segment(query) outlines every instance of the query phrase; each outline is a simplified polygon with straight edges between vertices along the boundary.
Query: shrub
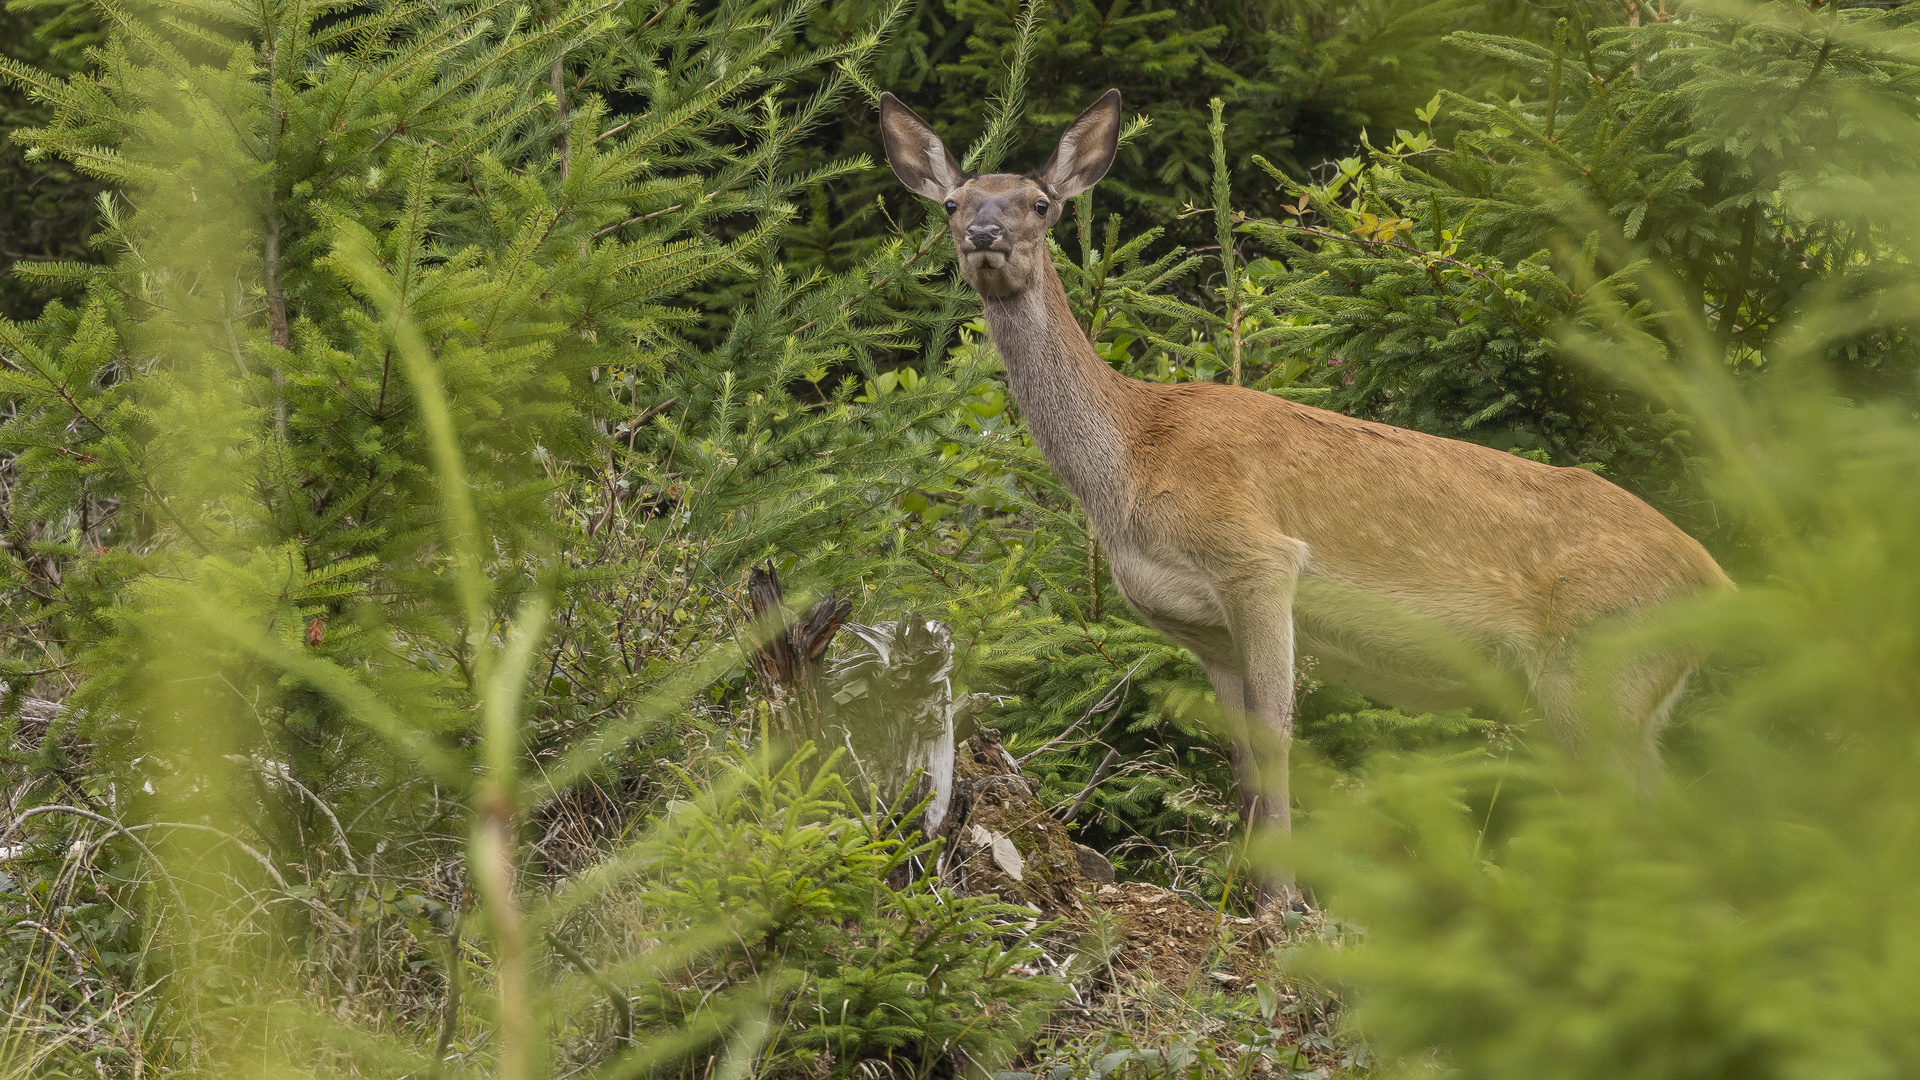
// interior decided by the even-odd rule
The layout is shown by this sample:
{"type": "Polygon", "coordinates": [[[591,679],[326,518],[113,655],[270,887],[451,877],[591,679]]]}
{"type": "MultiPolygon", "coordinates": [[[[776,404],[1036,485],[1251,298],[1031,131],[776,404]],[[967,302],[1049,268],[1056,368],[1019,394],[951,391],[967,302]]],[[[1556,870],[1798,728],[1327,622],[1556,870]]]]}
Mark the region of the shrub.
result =
{"type": "MultiPolygon", "coordinates": [[[[1031,909],[933,886],[925,873],[936,845],[900,836],[886,827],[889,807],[860,808],[829,760],[815,763],[810,745],[779,764],[764,751],[732,755],[730,791],[672,804],[657,836],[636,848],[646,882],[634,902],[650,934],[666,934],[661,950],[675,958],[640,993],[640,1022],[655,1033],[714,1030],[731,1009],[756,1009],[752,1038],[763,1040],[755,1070],[760,1075],[866,1076],[876,1060],[898,1076],[944,1076],[959,1068],[994,1070],[1007,1061],[1066,986],[1039,970],[1042,932],[1031,909]]],[[[678,1051],[683,1074],[703,1075],[711,1047],[691,1041],[678,1051]]]]}
{"type": "MultiPolygon", "coordinates": [[[[1912,618],[1920,596],[1920,500],[1910,479],[1920,460],[1920,432],[1909,393],[1888,401],[1848,400],[1852,342],[1901,339],[1919,310],[1920,276],[1896,247],[1915,234],[1920,125],[1913,108],[1915,39],[1910,18],[1827,11],[1811,23],[1789,6],[1765,4],[1723,24],[1705,16],[1676,32],[1723,35],[1731,49],[1781,45],[1791,56],[1705,91],[1698,105],[1747,126],[1759,145],[1791,145],[1797,114],[1736,107],[1780,72],[1846,81],[1869,59],[1900,73],[1868,88],[1811,88],[1839,129],[1874,133],[1762,209],[1767,228],[1859,230],[1857,270],[1877,261],[1872,289],[1846,274],[1803,290],[1767,331],[1758,370],[1725,332],[1733,307],[1702,310],[1688,267],[1649,258],[1631,277],[1659,331],[1644,332],[1603,298],[1593,333],[1561,328],[1575,355],[1687,411],[1712,455],[1717,505],[1749,533],[1754,566],[1738,590],[1668,614],[1655,628],[1593,644],[1601,664],[1613,648],[1683,641],[1716,648],[1725,666],[1669,776],[1635,788],[1588,756],[1534,750],[1509,762],[1436,762],[1409,756],[1375,770],[1370,784],[1327,792],[1292,854],[1332,908],[1365,929],[1364,946],[1303,954],[1296,969],[1346,986],[1362,1029],[1401,1074],[1443,1069],[1466,1077],[1884,1077],[1920,1070],[1920,934],[1910,913],[1920,901],[1920,848],[1914,841],[1920,646],[1912,618]]],[[[1618,266],[1655,253],[1646,247],[1599,247],[1618,266]]],[[[1713,64],[1705,44],[1696,55],[1663,62],[1713,64]]]]}

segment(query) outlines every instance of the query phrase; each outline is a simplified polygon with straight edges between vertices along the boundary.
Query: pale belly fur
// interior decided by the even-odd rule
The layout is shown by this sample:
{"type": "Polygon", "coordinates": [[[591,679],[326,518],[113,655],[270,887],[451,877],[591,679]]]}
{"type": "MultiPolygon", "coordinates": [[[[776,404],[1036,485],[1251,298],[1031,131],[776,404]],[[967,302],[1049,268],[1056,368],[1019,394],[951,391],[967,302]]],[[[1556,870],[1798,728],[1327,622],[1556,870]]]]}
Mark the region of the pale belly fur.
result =
{"type": "Polygon", "coordinates": [[[1110,571],[1115,584],[1131,606],[1156,628],[1163,623],[1184,626],[1225,629],[1225,613],[1210,583],[1194,568],[1180,560],[1158,553],[1147,553],[1132,549],[1109,549],[1110,571]]]}
{"type": "MultiPolygon", "coordinates": [[[[1317,575],[1309,561],[1294,605],[1295,675],[1309,675],[1405,709],[1435,711],[1463,707],[1476,702],[1470,684],[1448,670],[1447,664],[1406,636],[1363,614],[1364,605],[1343,604],[1335,598],[1314,602],[1317,575]]],[[[1195,653],[1203,663],[1242,667],[1228,632],[1225,608],[1211,583],[1192,565],[1172,554],[1121,549],[1109,551],[1111,578],[1130,605],[1150,625],[1195,653]]]]}

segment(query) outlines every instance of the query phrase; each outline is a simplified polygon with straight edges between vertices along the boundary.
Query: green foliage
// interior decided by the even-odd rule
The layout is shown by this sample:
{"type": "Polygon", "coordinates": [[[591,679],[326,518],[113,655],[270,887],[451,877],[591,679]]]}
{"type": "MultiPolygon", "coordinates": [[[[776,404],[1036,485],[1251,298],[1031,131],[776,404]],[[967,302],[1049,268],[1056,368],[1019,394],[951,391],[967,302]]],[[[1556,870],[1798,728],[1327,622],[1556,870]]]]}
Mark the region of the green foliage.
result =
{"type": "MultiPolygon", "coordinates": [[[[536,752],[554,755],[703,652],[730,616],[723,589],[735,567],[774,554],[802,584],[857,589],[870,609],[935,608],[964,632],[963,674],[974,687],[1020,695],[999,722],[1033,745],[1065,727],[1129,667],[1101,650],[1111,635],[1153,652],[1154,697],[1128,705],[1129,753],[1170,747],[1148,776],[1121,775],[1095,804],[1114,836],[1218,829],[1225,819],[1176,766],[1226,784],[1199,712],[1143,704],[1200,681],[1184,656],[1128,619],[1073,508],[1006,415],[989,352],[947,348],[971,301],[949,281],[939,232],[886,236],[868,208],[885,170],[856,181],[838,150],[871,148],[857,108],[829,124],[849,82],[907,90],[929,71],[944,91],[941,119],[960,134],[992,128],[976,155],[1005,156],[1095,83],[1115,82],[1160,122],[1130,134],[1157,161],[1205,160],[1209,124],[1174,119],[1196,75],[1266,97],[1229,131],[1235,150],[1193,177],[1221,183],[1254,143],[1279,154],[1279,101],[1314,97],[1350,123],[1398,98],[1380,65],[1421,73],[1438,25],[1461,25],[1458,5],[1389,3],[1348,18],[1317,6],[1263,14],[1259,49],[1206,13],[1035,10],[1025,38],[1005,36],[995,11],[922,6],[897,35],[872,36],[889,13],[871,5],[687,13],[673,6],[586,7],[482,24],[474,10],[340,22],[316,11],[236,15],[226,31],[149,29],[127,17],[100,77],[65,85],[16,70],[55,111],[48,127],[22,136],[137,193],[103,239],[131,252],[107,273],[49,266],[40,277],[91,289],[18,333],[24,380],[16,419],[14,616],[36,629],[10,670],[74,683],[105,746],[123,747],[141,666],[119,621],[138,582],[178,573],[202,519],[238,525],[197,545],[219,550],[222,600],[320,657],[358,667],[445,743],[467,738],[475,676],[465,652],[476,623],[498,623],[526,588],[553,586],[566,632],[554,636],[536,715],[536,752]],[[496,602],[480,617],[453,590],[434,527],[442,509],[384,315],[398,306],[417,324],[443,373],[458,439],[488,459],[479,510],[496,602]],[[257,283],[233,293],[204,351],[241,376],[245,392],[216,406],[198,398],[225,385],[174,383],[169,284],[228,276],[257,283]],[[165,210],[199,198],[194,175],[255,174],[265,182],[207,219],[255,248],[232,266],[192,266],[207,237],[169,235],[165,210]],[[165,490],[194,454],[229,471],[218,493],[165,490]],[[169,80],[185,71],[198,113],[175,117],[169,80]],[[247,120],[237,136],[211,119],[224,110],[247,120]]],[[[1172,255],[1125,276],[1157,233],[1094,249],[1090,201],[1079,220],[1092,320],[1110,311],[1109,351],[1166,329],[1158,378],[1210,374],[1217,335],[1179,330],[1101,292],[1157,297],[1196,267],[1172,255]]],[[[365,799],[379,759],[368,729],[305,687],[265,705],[253,749],[269,749],[327,798],[365,799]]],[[[1144,177],[1117,187],[1185,199],[1185,178],[1144,177]]],[[[1055,790],[1082,785],[1100,752],[1061,763],[1055,790]]],[[[737,681],[708,693],[709,706],[737,699],[737,681]]]]}
{"type": "MultiPolygon", "coordinates": [[[[27,148],[10,139],[0,142],[0,266],[0,274],[22,263],[86,258],[86,239],[94,224],[99,185],[58,159],[28,157],[27,148]]],[[[86,6],[55,2],[48,14],[19,3],[9,3],[0,14],[0,56],[66,76],[84,65],[84,50],[101,39],[98,23],[86,6]]],[[[49,119],[47,108],[14,85],[0,83],[0,133],[43,124],[49,119]]],[[[50,290],[33,286],[7,273],[0,280],[0,317],[28,320],[53,296],[50,290]]]]}
{"type": "MultiPolygon", "coordinates": [[[[660,722],[729,668],[731,607],[706,565],[737,565],[821,521],[894,514],[890,495],[923,416],[942,423],[950,393],[931,389],[855,413],[850,384],[827,411],[788,398],[789,384],[903,334],[885,299],[939,269],[931,238],[903,239],[847,276],[765,274],[754,303],[714,345],[687,294],[725,268],[774,267],[789,196],[855,167],[844,161],[792,170],[791,148],[857,77],[889,13],[819,51],[788,47],[810,6],[734,5],[695,14],[673,5],[586,5],[541,12],[495,6],[175,10],[153,19],[115,9],[100,71],[62,80],[16,64],[5,72],[52,105],[51,122],[23,137],[124,189],[107,229],[115,263],[42,267],[85,293],[28,324],[0,323],[8,448],[7,690],[56,692],[68,707],[35,733],[36,772],[8,796],[32,825],[10,865],[46,876],[96,873],[108,840],[150,835],[100,887],[142,925],[144,965],[126,973],[81,954],[79,988],[44,981],[45,961],[9,968],[37,1026],[124,1015],[122,993],[182,1025],[167,1040],[124,1046],[135,1070],[196,1062],[267,1071],[351,1044],[398,1009],[402,1036],[356,1050],[410,1072],[448,1055],[514,1077],[544,1068],[533,1017],[564,1020],[527,996],[544,979],[516,874],[569,873],[606,833],[557,844],[598,782],[702,740],[730,690],[706,691],[676,726],[660,722]],[[814,68],[835,73],[796,106],[774,88],[814,68]],[[308,995],[345,995],[347,1013],[310,1009],[308,995]],[[539,824],[549,844],[530,855],[516,833],[539,824]],[[812,473],[815,449],[854,451],[812,473]],[[486,1029],[461,1001],[477,985],[486,1029]]],[[[19,900],[58,941],[74,908],[43,887],[19,900]]],[[[101,1047],[32,1040],[25,1068],[74,1064],[101,1047]]],[[[923,1006],[926,1030],[959,1043],[940,1004],[923,1006]]]]}
{"type": "MultiPolygon", "coordinates": [[[[1129,615],[1077,508],[1027,440],[939,228],[904,228],[861,94],[907,92],[980,164],[1025,160],[1097,91],[1118,84],[1138,114],[1106,193],[1081,199],[1055,253],[1075,314],[1109,363],[1142,379],[1219,379],[1604,473],[1743,544],[1757,570],[1739,595],[1662,631],[1721,643],[1740,661],[1664,789],[1636,796],[1535,746],[1525,726],[1395,712],[1303,674],[1298,721],[1317,886],[1368,934],[1312,970],[1352,987],[1370,1038],[1397,1060],[1435,1048],[1461,1071],[1809,1072],[1820,1060],[1800,1016],[1846,1035],[1845,1060],[1905,1069],[1911,948],[1892,913],[1915,892],[1904,844],[1909,586],[1912,355],[1913,17],[1778,4],[1620,26],[1581,6],[1564,21],[1444,2],[1148,7],[633,2],[513,7],[115,7],[90,70],[6,64],[41,112],[21,144],[113,188],[93,263],[36,263],[31,280],[68,298],[0,329],[5,692],[63,699],[66,712],[8,719],[4,977],[14,1005],[0,1055],[15,1070],[528,1074],[569,1069],[809,1076],[942,1071],[955,1047],[992,1068],[1059,984],[1026,974],[1028,916],[891,878],[918,856],[825,775],[710,750],[753,737],[758,703],[733,654],[739,570],[766,557],[802,588],[850,593],[864,618],[916,610],[953,626],[959,689],[997,695],[992,723],[1059,807],[1116,758],[1074,825],[1132,876],[1159,879],[1231,906],[1232,813],[1210,691],[1188,656],[1129,615]],[[646,1037],[622,1047],[622,1000],[646,1037]]],[[[1073,1070],[1147,1076],[1305,1067],[1266,1009],[1221,1002],[1249,1050],[1130,1037],[1075,1045],[1073,1070]]]]}
{"type": "MultiPolygon", "coordinates": [[[[1411,125],[1411,107],[1443,86],[1479,91],[1511,81],[1497,66],[1444,46],[1447,30],[1503,27],[1544,40],[1550,27],[1529,5],[1467,4],[1449,0],[1279,0],[1261,4],[1128,2],[1025,4],[1010,0],[949,0],[919,4],[912,25],[875,64],[879,85],[901,94],[957,146],[985,134],[990,120],[980,105],[1007,95],[1023,37],[1032,53],[1014,94],[1032,103],[998,159],[1017,171],[1039,164],[1058,130],[1108,88],[1120,88],[1129,111],[1152,120],[1101,186],[1124,215],[1129,236],[1168,227],[1185,243],[1203,243],[1208,231],[1168,221],[1182,206],[1208,204],[1211,183],[1208,98],[1224,98],[1236,119],[1228,134],[1228,157],[1238,185],[1255,210],[1269,216],[1280,193],[1259,182],[1249,156],[1262,152],[1301,176],[1329,157],[1347,153],[1361,130],[1411,125]]],[[[855,233],[874,230],[855,221],[878,195],[910,221],[925,211],[881,174],[843,193],[827,216],[855,233]]],[[[876,123],[864,117],[848,121],[827,143],[835,150],[881,156],[876,123]]]]}
{"type": "MultiPolygon", "coordinates": [[[[1441,45],[1446,30],[1524,26],[1531,39],[1546,40],[1548,24],[1524,4],[1472,5],[1450,0],[1382,0],[1359,5],[1310,0],[1245,7],[1230,4],[1172,5],[1154,1],[1143,5],[1034,5],[1027,78],[1038,111],[1008,132],[1017,161],[1039,150],[1039,129],[1057,127],[1110,85],[1121,88],[1133,109],[1156,120],[1137,154],[1123,161],[1111,186],[1125,191],[1131,231],[1142,231],[1187,202],[1203,202],[1208,182],[1206,97],[1223,95],[1244,119],[1231,131],[1233,167],[1243,181],[1256,178],[1247,155],[1265,152],[1300,176],[1327,157],[1345,153],[1363,126],[1383,130],[1412,123],[1409,107],[1443,85],[1473,93],[1512,82],[1499,66],[1441,45]]],[[[870,93],[886,87],[914,96],[916,106],[965,139],[984,129],[979,105],[1000,95],[1023,11],[1017,3],[931,2],[914,5],[871,58],[870,93]]],[[[874,198],[883,194],[894,215],[920,212],[891,191],[882,173],[848,185],[808,184],[802,214],[786,226],[789,264],[844,273],[885,243],[891,226],[874,198]]],[[[78,258],[92,226],[94,184],[43,153],[30,159],[8,158],[14,211],[0,219],[24,231],[7,247],[34,260],[78,258]]],[[[11,4],[8,56],[63,75],[79,68],[86,48],[104,37],[88,7],[75,0],[11,4]]],[[[653,72],[627,66],[636,54],[599,46],[569,55],[570,98],[583,90],[606,95],[613,112],[631,111],[658,86],[653,72]]],[[[891,9],[883,0],[849,0],[810,8],[786,30],[795,52],[827,53],[864,34],[891,9]]],[[[878,158],[877,127],[857,109],[833,122],[794,130],[790,150],[803,170],[862,155],[878,158]]],[[[839,75],[801,63],[781,70],[785,103],[805,102],[839,75]]],[[[25,322],[52,296],[58,283],[43,279],[32,285],[10,284],[8,316],[25,322]]],[[[5,89],[8,126],[40,126],[49,114],[22,86],[5,89]]],[[[650,23],[654,7],[630,5],[634,25],[674,33],[706,22],[672,10],[650,23]]],[[[713,296],[709,311],[724,320],[731,288],[713,296]]],[[[1592,17],[1618,17],[1589,3],[1592,17]]]]}
{"type": "Polygon", "coordinates": [[[1323,1032],[1312,1029],[1314,1015],[1324,1013],[1329,1003],[1321,994],[1288,992],[1284,999],[1272,986],[1260,981],[1249,995],[1231,996],[1202,989],[1189,991],[1188,1007],[1215,1030],[1203,1035],[1176,1027],[1160,1031],[1107,1030],[1040,1050],[1035,1054],[1043,1066],[1031,1074],[1055,1080],[1192,1080],[1213,1077],[1247,1080],[1258,1075],[1293,1080],[1327,1076],[1331,1071],[1364,1073],[1372,1064],[1371,1052],[1364,1045],[1342,1046],[1323,1032]],[[1296,1029],[1301,1023],[1310,1026],[1304,1033],[1296,1029]]]}
{"type": "MultiPolygon", "coordinates": [[[[686,984],[675,977],[652,985],[640,1004],[642,1020],[667,1032],[697,1028],[704,1018],[727,1011],[738,997],[764,996],[771,1011],[760,1068],[771,1075],[857,1076],[881,1066],[929,1076],[959,1063],[992,1070],[1010,1059],[1039,1018],[1040,1009],[1066,993],[1061,982],[1035,976],[1031,966],[1041,955],[1032,910],[918,883],[895,889],[888,881],[929,860],[935,844],[911,845],[882,825],[885,807],[864,814],[829,760],[815,767],[807,747],[779,766],[762,755],[730,764],[739,779],[720,796],[672,805],[659,837],[639,847],[649,884],[637,897],[642,910],[708,943],[685,956],[686,984]]],[[[701,1075],[712,1049],[690,1042],[680,1057],[679,1072],[701,1075]]]]}
{"type": "MultiPolygon", "coordinates": [[[[1550,45],[1481,34],[1455,34],[1455,44],[1512,64],[1526,89],[1506,104],[1444,91],[1419,112],[1429,131],[1399,130],[1390,144],[1340,161],[1323,183],[1294,184],[1275,166],[1268,171],[1296,196],[1284,219],[1249,221],[1245,228],[1280,259],[1255,270],[1252,280],[1287,293],[1314,331],[1294,338],[1324,367],[1325,403],[1351,413],[1524,453],[1543,461],[1598,468],[1699,531],[1716,527],[1716,512],[1699,489],[1689,418],[1567,354],[1557,340],[1569,332],[1663,333],[1632,283],[1649,258],[1677,276],[1735,368],[1763,367],[1778,349],[1776,327],[1810,296],[1833,288],[1869,304],[1899,278],[1905,256],[1884,206],[1874,199],[1837,197],[1837,176],[1867,183],[1882,170],[1912,168],[1911,148],[1887,140],[1882,125],[1854,118],[1902,108],[1917,78],[1912,58],[1886,44],[1912,17],[1895,12],[1813,13],[1767,4],[1740,18],[1701,12],[1636,28],[1592,28],[1562,20],[1550,45]],[[1431,124],[1444,112],[1459,127],[1450,141],[1434,137],[1431,124]]],[[[1873,319],[1871,328],[1828,345],[1841,386],[1906,393],[1915,361],[1910,335],[1896,323],[1873,319]]]]}
{"type": "MultiPolygon", "coordinates": [[[[1920,1057],[1913,921],[1900,916],[1920,895],[1920,862],[1914,847],[1913,607],[1920,512],[1908,477],[1920,455],[1920,429],[1906,400],[1848,401],[1841,388],[1856,384],[1854,343],[1896,339],[1915,316],[1920,287],[1910,260],[1862,253],[1854,267],[1875,276],[1870,290],[1849,270],[1806,290],[1769,328],[1758,374],[1723,332],[1727,309],[1700,306],[1693,262],[1661,260],[1632,275],[1652,322],[1617,309],[1596,333],[1568,335],[1577,355],[1676,403],[1713,453],[1717,504],[1752,530],[1755,571],[1740,590],[1670,614],[1661,624],[1597,650],[1678,641],[1710,644],[1729,664],[1673,775],[1637,789],[1599,765],[1605,754],[1569,758],[1537,747],[1505,763],[1403,759],[1375,769],[1366,788],[1329,791],[1292,855],[1331,904],[1364,929],[1364,946],[1313,953],[1298,968],[1348,988],[1360,1026],[1399,1073],[1424,1075],[1435,1064],[1474,1077],[1589,1076],[1706,1077],[1889,1076],[1913,1072],[1920,1057]]],[[[1906,152],[1920,136],[1909,91],[1882,98],[1855,85],[1824,122],[1842,129],[1873,129],[1891,153],[1864,145],[1770,202],[1760,219],[1843,231],[1858,199],[1871,206],[1863,240],[1912,235],[1917,172],[1906,152]]],[[[1917,55],[1910,22],[1871,14],[1836,14],[1806,28],[1786,5],[1763,5],[1714,29],[1726,41],[1800,47],[1847,72],[1852,50],[1893,68],[1917,55]],[[1795,24],[1831,38],[1791,37],[1795,24]]],[[[1738,110],[1744,125],[1786,124],[1778,145],[1790,147],[1794,110],[1738,110]]],[[[1710,80],[1700,99],[1725,119],[1736,116],[1726,82],[1710,80]]],[[[1606,258],[1626,266],[1641,249],[1602,244],[1606,258]]],[[[1738,85],[1765,93],[1765,64],[1738,85]]]]}
{"type": "MultiPolygon", "coordinates": [[[[59,82],[21,67],[10,72],[55,105],[54,123],[22,137],[125,188],[135,209],[110,221],[108,240],[126,252],[112,267],[46,266],[87,286],[86,299],[29,325],[0,324],[11,413],[14,618],[44,627],[37,654],[13,670],[85,670],[84,699],[106,745],[120,746],[137,716],[138,641],[120,632],[147,582],[207,575],[225,603],[328,662],[362,668],[373,683],[440,713],[435,736],[457,737],[477,679],[470,643],[532,586],[569,582],[553,561],[555,488],[633,445],[663,369],[703,374],[738,358],[727,350],[691,365],[684,293],[719,267],[755,260],[791,209],[783,197],[848,169],[846,162],[787,176],[781,155],[845,87],[833,81],[794,115],[752,100],[793,70],[860,59],[878,40],[873,32],[817,53],[777,54],[805,8],[720,10],[699,18],[590,4],[538,19],[502,8],[382,9],[342,22],[316,7],[234,11],[229,29],[121,20],[101,73],[59,82]],[[439,535],[450,509],[432,460],[437,422],[481,471],[471,518],[497,602],[476,609],[439,535]],[[619,117],[580,88],[595,78],[647,91],[648,111],[619,117]],[[448,394],[445,416],[428,415],[418,385],[422,362],[448,394]],[[545,78],[558,66],[582,72],[563,108],[545,78]]],[[[321,788],[365,753],[364,731],[323,700],[294,693],[262,712],[262,737],[321,788]]],[[[763,372],[770,384],[894,331],[839,303],[871,284],[864,275],[805,292],[820,332],[789,336],[789,367],[763,372]]],[[[693,450],[724,458],[727,424],[715,421],[693,450]]],[[[678,417],[706,424],[708,400],[690,389],[678,417]]],[[[774,311],[795,293],[770,282],[762,310],[774,311]]],[[[899,454],[882,438],[856,469],[899,454]]]]}

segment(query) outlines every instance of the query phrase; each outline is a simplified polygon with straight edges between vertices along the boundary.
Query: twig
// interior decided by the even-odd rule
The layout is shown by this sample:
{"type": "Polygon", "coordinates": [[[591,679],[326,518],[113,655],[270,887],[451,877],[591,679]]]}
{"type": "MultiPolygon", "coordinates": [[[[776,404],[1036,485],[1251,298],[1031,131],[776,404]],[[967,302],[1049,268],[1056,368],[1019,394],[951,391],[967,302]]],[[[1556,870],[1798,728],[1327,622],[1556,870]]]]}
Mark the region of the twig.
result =
{"type": "Polygon", "coordinates": [[[1114,708],[1120,703],[1114,696],[1130,688],[1130,680],[1146,657],[1142,656],[1095,704],[1089,707],[1083,715],[1058,736],[1025,755],[1015,760],[1015,765],[1021,767],[1038,755],[1049,750],[1063,741],[1094,715],[1114,708]]]}
{"type": "Polygon", "coordinates": [[[636,431],[667,410],[678,404],[678,397],[670,397],[670,398],[645,410],[641,415],[632,422],[630,430],[636,431]]]}
{"type": "Polygon", "coordinates": [[[75,949],[53,928],[29,919],[22,919],[13,926],[40,931],[50,938],[69,958],[83,978],[88,974],[88,968],[85,961],[75,949]]]}
{"type": "Polygon", "coordinates": [[[1093,773],[1089,781],[1076,798],[1062,821],[1070,822],[1075,818],[1088,800],[1096,787],[1102,781],[1118,759],[1120,752],[1116,749],[1111,749],[1093,773]]]}
{"type": "Polygon", "coordinates": [[[318,795],[295,778],[284,765],[276,762],[269,762],[243,755],[227,755],[228,759],[240,764],[251,764],[270,781],[284,783],[292,787],[312,801],[327,818],[334,829],[337,844],[345,858],[349,872],[356,876],[360,874],[344,829],[334,812],[318,795]]]}
{"type": "Polygon", "coordinates": [[[0,835],[0,847],[4,845],[27,819],[45,813],[66,813],[103,824],[132,843],[144,854],[167,885],[179,907],[181,920],[187,931],[185,939],[191,967],[198,969],[197,946],[193,936],[187,903],[178,883],[155,853],[126,826],[103,815],[67,804],[49,804],[24,810],[12,818],[0,835]]]}
{"type": "Polygon", "coordinates": [[[631,1002],[625,993],[618,986],[595,970],[585,958],[551,930],[544,935],[548,944],[575,967],[592,983],[606,995],[613,1006],[619,1020],[620,1030],[616,1041],[623,1047],[633,1046],[634,1023],[631,1002]]]}
{"type": "Polygon", "coordinates": [[[462,916],[456,910],[449,936],[449,959],[447,973],[448,989],[441,1025],[428,1077],[438,1080],[458,1025],[461,999],[461,973],[463,958],[461,927],[462,916]]]}
{"type": "Polygon", "coordinates": [[[643,215],[637,215],[619,223],[602,228],[593,235],[597,239],[616,230],[635,223],[648,220],[683,208],[684,203],[678,203],[643,215]]]}
{"type": "Polygon", "coordinates": [[[649,29],[664,15],[678,4],[681,0],[671,0],[661,6],[642,26],[636,33],[643,32],[649,29]]]}

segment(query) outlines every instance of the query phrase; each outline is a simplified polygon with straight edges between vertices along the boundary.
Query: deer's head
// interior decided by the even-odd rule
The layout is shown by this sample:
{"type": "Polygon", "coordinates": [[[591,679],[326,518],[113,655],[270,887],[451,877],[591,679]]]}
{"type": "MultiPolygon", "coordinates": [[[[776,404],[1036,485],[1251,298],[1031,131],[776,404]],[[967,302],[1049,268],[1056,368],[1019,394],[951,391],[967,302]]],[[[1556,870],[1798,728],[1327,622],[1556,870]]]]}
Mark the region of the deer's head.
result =
{"type": "Polygon", "coordinates": [[[1111,89],[1067,128],[1047,165],[1029,174],[968,175],[930,126],[891,94],[881,94],[881,125],[887,156],[896,175],[910,189],[944,207],[964,279],[986,298],[1009,299],[1041,281],[1052,264],[1045,237],[1060,217],[1066,200],[1092,187],[1108,172],[1117,148],[1121,114],[1119,91],[1111,89]]]}

